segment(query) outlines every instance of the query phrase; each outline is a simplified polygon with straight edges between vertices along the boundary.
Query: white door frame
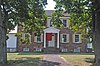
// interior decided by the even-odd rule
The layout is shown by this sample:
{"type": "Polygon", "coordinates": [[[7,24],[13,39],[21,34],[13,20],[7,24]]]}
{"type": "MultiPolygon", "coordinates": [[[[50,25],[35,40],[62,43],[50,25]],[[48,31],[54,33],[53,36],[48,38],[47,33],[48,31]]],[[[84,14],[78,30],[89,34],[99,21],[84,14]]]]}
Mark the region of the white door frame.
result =
{"type": "Polygon", "coordinates": [[[46,33],[57,33],[57,48],[59,48],[59,32],[60,30],[53,27],[51,27],[44,30],[44,48],[46,48],[46,33]]]}

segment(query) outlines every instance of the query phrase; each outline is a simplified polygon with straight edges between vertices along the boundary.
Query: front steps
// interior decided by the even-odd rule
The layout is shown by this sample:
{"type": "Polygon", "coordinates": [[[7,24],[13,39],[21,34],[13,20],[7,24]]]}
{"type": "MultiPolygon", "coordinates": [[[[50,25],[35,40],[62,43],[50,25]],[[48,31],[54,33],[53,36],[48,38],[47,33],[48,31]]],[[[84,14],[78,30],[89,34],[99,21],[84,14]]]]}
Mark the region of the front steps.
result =
{"type": "Polygon", "coordinates": [[[44,53],[49,54],[56,54],[60,52],[61,51],[57,48],[45,48],[43,49],[44,53]]]}

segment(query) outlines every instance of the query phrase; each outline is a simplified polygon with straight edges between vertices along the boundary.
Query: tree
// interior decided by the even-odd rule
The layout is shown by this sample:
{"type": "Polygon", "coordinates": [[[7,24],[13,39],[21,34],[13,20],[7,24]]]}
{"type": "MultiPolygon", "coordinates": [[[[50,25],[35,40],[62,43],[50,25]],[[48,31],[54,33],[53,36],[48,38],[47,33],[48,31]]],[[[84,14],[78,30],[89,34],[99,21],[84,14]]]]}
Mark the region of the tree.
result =
{"type": "Polygon", "coordinates": [[[100,47],[99,49],[100,45],[100,6],[99,8],[100,4],[100,1],[98,0],[93,0],[92,3],[93,1],[93,5],[95,9],[93,15],[94,20],[93,18],[94,24],[94,36],[95,50],[95,61],[94,66],[99,66],[100,64],[100,47]]]}
{"type": "Polygon", "coordinates": [[[88,36],[86,37],[92,37],[93,39],[94,46],[95,50],[95,59],[94,66],[99,66],[100,64],[100,43],[99,45],[100,41],[100,34],[99,36],[100,32],[100,6],[99,8],[100,4],[100,1],[98,0],[91,0],[93,1],[89,0],[53,0],[56,1],[58,7],[60,4],[60,9],[62,7],[63,9],[64,7],[66,12],[70,13],[71,17],[70,21],[72,26],[74,26],[70,28],[75,29],[77,30],[75,31],[80,30],[82,32],[86,35],[88,36]],[[87,30],[88,28],[88,32],[87,30]]]}
{"type": "Polygon", "coordinates": [[[57,5],[56,4],[56,8],[61,8],[66,12],[64,13],[69,13],[70,15],[70,20],[69,18],[70,24],[70,29],[71,29],[77,32],[80,31],[78,32],[82,32],[83,37],[87,38],[85,37],[92,38],[92,29],[91,31],[92,27],[92,23],[90,22],[92,22],[91,9],[91,2],[88,0],[64,0],[66,1],[62,0],[53,0],[56,1],[57,5]]]}
{"type": "Polygon", "coordinates": [[[38,29],[36,30],[40,30],[40,25],[41,27],[44,26],[44,21],[45,23],[46,18],[44,14],[45,14],[44,9],[43,9],[46,4],[47,4],[46,1],[47,0],[0,0],[0,64],[6,64],[7,60],[7,54],[6,39],[7,39],[6,35],[10,30],[15,29],[13,28],[17,25],[20,25],[25,28],[26,32],[30,31],[34,31],[34,30],[29,28],[36,28],[35,30],[38,29]]]}

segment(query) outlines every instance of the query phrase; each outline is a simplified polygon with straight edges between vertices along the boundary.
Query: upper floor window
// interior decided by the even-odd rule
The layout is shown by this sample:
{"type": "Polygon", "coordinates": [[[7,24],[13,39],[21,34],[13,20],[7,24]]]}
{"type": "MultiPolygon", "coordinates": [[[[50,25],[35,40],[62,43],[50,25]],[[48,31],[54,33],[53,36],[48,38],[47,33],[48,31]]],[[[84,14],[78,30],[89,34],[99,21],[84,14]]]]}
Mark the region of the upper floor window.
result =
{"type": "Polygon", "coordinates": [[[81,34],[75,34],[74,37],[74,43],[81,43],[81,34]]]}
{"type": "Polygon", "coordinates": [[[67,20],[65,19],[63,19],[63,26],[65,27],[69,26],[67,24],[67,20]]]}
{"type": "Polygon", "coordinates": [[[54,21],[50,20],[50,27],[52,27],[53,22],[54,21]]]}

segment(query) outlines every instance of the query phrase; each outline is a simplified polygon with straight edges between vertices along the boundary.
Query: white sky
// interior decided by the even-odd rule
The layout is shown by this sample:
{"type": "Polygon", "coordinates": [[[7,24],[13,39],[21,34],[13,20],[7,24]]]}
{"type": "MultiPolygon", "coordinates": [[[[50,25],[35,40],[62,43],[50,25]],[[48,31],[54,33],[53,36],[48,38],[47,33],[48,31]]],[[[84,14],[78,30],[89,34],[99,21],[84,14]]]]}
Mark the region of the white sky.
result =
{"type": "Polygon", "coordinates": [[[48,6],[47,4],[45,10],[54,10],[55,5],[56,3],[52,0],[47,0],[48,6]]]}

